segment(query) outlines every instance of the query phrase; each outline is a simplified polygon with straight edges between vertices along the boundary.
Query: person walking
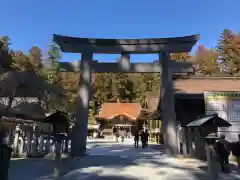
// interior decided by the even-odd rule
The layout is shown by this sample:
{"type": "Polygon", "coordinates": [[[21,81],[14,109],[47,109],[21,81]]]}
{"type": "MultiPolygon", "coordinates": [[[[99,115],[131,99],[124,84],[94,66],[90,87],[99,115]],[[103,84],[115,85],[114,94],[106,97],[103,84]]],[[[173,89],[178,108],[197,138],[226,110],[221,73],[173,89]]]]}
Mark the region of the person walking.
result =
{"type": "Polygon", "coordinates": [[[140,135],[141,136],[142,148],[145,148],[146,146],[146,142],[145,133],[142,129],[142,131],[140,135]]]}
{"type": "Polygon", "coordinates": [[[225,173],[229,172],[229,156],[231,151],[230,148],[230,143],[225,139],[225,135],[221,135],[220,138],[220,140],[215,143],[215,150],[218,157],[219,162],[221,167],[221,172],[225,173]]]}
{"type": "Polygon", "coordinates": [[[138,148],[139,142],[139,133],[137,129],[134,134],[134,140],[135,148],[138,148]]]}
{"type": "Polygon", "coordinates": [[[9,145],[9,135],[2,126],[1,128],[0,131],[0,179],[3,180],[8,180],[8,172],[10,163],[11,153],[13,150],[9,145]]]}
{"type": "Polygon", "coordinates": [[[124,138],[127,138],[127,129],[124,129],[123,133],[124,131],[124,138]]]}
{"type": "Polygon", "coordinates": [[[231,148],[233,156],[235,156],[237,164],[238,164],[238,168],[240,169],[240,133],[238,136],[238,141],[237,142],[233,142],[231,146],[233,146],[231,148]]]}
{"type": "Polygon", "coordinates": [[[146,129],[144,134],[145,142],[145,147],[148,147],[148,142],[149,134],[147,129],[146,129]]]}
{"type": "Polygon", "coordinates": [[[118,142],[119,136],[119,131],[117,129],[115,133],[116,142],[118,142]]]}
{"type": "Polygon", "coordinates": [[[120,129],[119,135],[121,139],[122,144],[124,142],[124,138],[125,134],[123,130],[124,129],[120,129]]]}

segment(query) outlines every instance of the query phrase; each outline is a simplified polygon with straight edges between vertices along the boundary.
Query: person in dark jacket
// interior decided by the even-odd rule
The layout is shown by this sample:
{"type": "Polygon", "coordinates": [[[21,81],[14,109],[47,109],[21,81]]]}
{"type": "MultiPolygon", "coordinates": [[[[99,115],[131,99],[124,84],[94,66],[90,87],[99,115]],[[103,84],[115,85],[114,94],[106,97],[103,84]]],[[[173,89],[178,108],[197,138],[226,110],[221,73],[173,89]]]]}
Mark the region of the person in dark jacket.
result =
{"type": "Polygon", "coordinates": [[[115,133],[116,142],[118,142],[119,136],[119,131],[117,129],[115,133]]]}
{"type": "Polygon", "coordinates": [[[9,143],[9,136],[7,132],[2,129],[0,129],[0,179],[3,180],[7,180],[8,178],[8,169],[9,169],[11,153],[14,150],[8,145],[9,143]]]}
{"type": "Polygon", "coordinates": [[[122,144],[124,142],[125,134],[122,128],[121,128],[119,132],[119,135],[121,139],[122,144]]]}
{"type": "Polygon", "coordinates": [[[142,144],[142,148],[145,148],[146,146],[146,142],[145,133],[142,129],[142,132],[140,134],[142,144]]]}
{"type": "Polygon", "coordinates": [[[221,135],[220,138],[220,140],[215,143],[215,150],[217,154],[221,168],[221,171],[224,172],[229,172],[229,160],[230,150],[231,152],[230,147],[230,143],[225,139],[225,135],[221,135]]]}
{"type": "Polygon", "coordinates": [[[148,146],[148,140],[149,134],[147,130],[143,131],[142,131],[140,135],[141,137],[142,144],[142,148],[144,148],[148,146]]]}
{"type": "Polygon", "coordinates": [[[134,134],[134,140],[135,148],[138,148],[139,142],[139,133],[137,129],[134,134]]]}
{"type": "Polygon", "coordinates": [[[148,141],[149,135],[148,130],[145,130],[144,136],[145,140],[145,147],[148,147],[148,141]]]}
{"type": "Polygon", "coordinates": [[[238,141],[236,142],[234,142],[231,144],[231,148],[233,156],[235,156],[239,169],[240,167],[240,133],[238,136],[238,141]]]}

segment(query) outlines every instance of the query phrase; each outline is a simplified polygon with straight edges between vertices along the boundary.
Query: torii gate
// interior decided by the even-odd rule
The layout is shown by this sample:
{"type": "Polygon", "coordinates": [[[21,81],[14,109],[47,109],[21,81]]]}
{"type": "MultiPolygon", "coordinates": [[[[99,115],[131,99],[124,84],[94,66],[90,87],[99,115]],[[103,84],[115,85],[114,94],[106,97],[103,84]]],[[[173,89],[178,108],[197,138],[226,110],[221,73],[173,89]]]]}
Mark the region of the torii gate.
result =
{"type": "Polygon", "coordinates": [[[199,35],[185,36],[186,37],[168,38],[142,39],[102,39],[80,38],[64,36],[54,34],[53,39],[60,47],[62,52],[81,53],[81,60],[76,63],[64,63],[64,71],[80,72],[79,93],[77,98],[76,121],[73,129],[72,144],[71,152],[73,157],[81,156],[86,150],[87,126],[88,124],[89,102],[91,95],[91,78],[92,72],[99,73],[111,72],[112,73],[121,73],[125,72],[138,73],[148,73],[159,72],[161,77],[160,81],[161,83],[160,92],[161,106],[163,113],[163,127],[165,144],[167,151],[171,154],[177,154],[177,148],[176,116],[174,106],[174,95],[172,81],[172,73],[193,72],[192,64],[170,61],[170,53],[176,53],[189,52],[199,39],[199,35]],[[159,54],[158,63],[130,63],[130,54],[149,54],[151,53],[155,53],[159,54]],[[100,63],[96,61],[93,61],[93,53],[112,54],[121,54],[120,60],[115,63],[100,63]]]}

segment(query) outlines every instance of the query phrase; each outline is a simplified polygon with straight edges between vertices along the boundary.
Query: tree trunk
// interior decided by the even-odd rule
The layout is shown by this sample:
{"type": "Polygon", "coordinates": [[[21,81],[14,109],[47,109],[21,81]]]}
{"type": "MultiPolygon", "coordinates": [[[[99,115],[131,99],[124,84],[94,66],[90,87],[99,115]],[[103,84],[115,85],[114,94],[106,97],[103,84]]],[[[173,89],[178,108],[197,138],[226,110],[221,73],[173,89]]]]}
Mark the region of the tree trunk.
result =
{"type": "Polygon", "coordinates": [[[9,112],[10,107],[11,108],[16,92],[16,89],[14,89],[12,95],[8,97],[9,99],[6,109],[6,113],[8,114],[9,112]]]}

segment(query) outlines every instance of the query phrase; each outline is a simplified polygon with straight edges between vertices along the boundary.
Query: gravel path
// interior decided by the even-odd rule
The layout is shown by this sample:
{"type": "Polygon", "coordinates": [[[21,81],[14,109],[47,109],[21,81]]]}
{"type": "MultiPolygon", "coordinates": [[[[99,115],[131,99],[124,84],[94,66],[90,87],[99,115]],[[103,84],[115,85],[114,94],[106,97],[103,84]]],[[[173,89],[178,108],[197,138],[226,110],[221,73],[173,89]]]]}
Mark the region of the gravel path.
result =
{"type": "MultiPolygon", "coordinates": [[[[145,149],[140,148],[136,149],[132,147],[132,142],[126,142],[122,144],[117,144],[113,142],[100,142],[100,139],[97,145],[90,149],[88,155],[78,160],[71,160],[71,163],[67,165],[72,170],[64,176],[59,179],[62,180],[154,180],[158,179],[165,180],[209,180],[205,172],[198,167],[205,167],[206,164],[197,160],[187,159],[180,159],[169,157],[161,148],[157,150],[150,147],[145,149]]],[[[33,160],[28,160],[25,159],[19,160],[12,161],[10,172],[10,180],[52,180],[51,175],[53,171],[53,162],[47,159],[33,160]]],[[[236,180],[240,179],[236,174],[232,173],[231,175],[221,175],[220,180],[236,180]]]]}

